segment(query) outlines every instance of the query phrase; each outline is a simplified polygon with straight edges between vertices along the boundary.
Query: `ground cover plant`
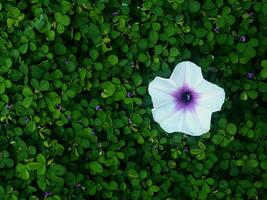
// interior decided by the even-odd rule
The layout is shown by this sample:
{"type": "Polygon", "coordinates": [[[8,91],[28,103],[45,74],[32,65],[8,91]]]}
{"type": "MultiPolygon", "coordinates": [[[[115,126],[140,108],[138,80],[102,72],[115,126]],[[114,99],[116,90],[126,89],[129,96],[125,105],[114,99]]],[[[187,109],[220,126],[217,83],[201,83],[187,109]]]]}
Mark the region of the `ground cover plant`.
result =
{"type": "Polygon", "coordinates": [[[0,200],[29,200],[45,199],[49,200],[72,199],[170,199],[267,199],[266,191],[267,185],[267,112],[266,108],[267,94],[267,60],[266,56],[267,42],[267,1],[207,0],[200,1],[190,0],[147,0],[141,1],[119,0],[64,0],[60,1],[44,0],[8,0],[0,2],[0,190],[0,200]],[[185,60],[189,60],[201,66],[204,78],[225,89],[226,98],[221,111],[213,114],[210,131],[199,137],[187,136],[181,133],[166,134],[152,118],[152,102],[147,90],[149,82],[156,76],[169,77],[176,64],[185,60]]]}

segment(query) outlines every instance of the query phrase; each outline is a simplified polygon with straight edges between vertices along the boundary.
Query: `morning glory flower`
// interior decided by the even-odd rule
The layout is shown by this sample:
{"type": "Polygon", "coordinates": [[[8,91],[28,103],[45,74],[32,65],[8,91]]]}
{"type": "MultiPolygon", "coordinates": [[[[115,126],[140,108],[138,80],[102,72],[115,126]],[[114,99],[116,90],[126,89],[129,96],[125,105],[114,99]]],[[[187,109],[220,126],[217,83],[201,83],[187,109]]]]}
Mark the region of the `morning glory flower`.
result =
{"type": "Polygon", "coordinates": [[[247,40],[246,36],[240,36],[239,40],[242,42],[246,42],[247,40]]]}
{"type": "Polygon", "coordinates": [[[215,31],[213,32],[219,33],[220,32],[220,28],[219,27],[215,27],[213,30],[215,31]]]}
{"type": "Polygon", "coordinates": [[[207,81],[203,78],[200,67],[189,61],[185,61],[178,64],[177,65],[172,73],[171,77],[168,79],[160,77],[156,77],[149,85],[148,90],[151,97],[153,105],[152,114],[155,121],[160,124],[161,128],[167,132],[167,133],[180,132],[194,136],[198,136],[209,131],[212,112],[220,111],[225,98],[225,93],[223,89],[218,86],[207,81]]]}
{"type": "Polygon", "coordinates": [[[100,109],[101,111],[101,108],[98,104],[95,108],[95,110],[99,111],[100,109]]]}
{"type": "Polygon", "coordinates": [[[247,75],[248,79],[251,80],[254,78],[254,73],[250,72],[248,72],[247,75]]]}

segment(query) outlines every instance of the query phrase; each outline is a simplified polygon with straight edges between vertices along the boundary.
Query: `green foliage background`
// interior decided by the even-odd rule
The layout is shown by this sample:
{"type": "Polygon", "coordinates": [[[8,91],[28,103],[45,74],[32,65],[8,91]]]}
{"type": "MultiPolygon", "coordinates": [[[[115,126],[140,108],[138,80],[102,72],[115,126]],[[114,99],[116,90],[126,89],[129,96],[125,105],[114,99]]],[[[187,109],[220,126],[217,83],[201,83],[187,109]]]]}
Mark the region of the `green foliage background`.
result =
{"type": "Polygon", "coordinates": [[[190,0],[147,0],[143,1],[125,0],[101,0],[97,1],[79,0],[64,0],[60,1],[44,0],[9,0],[0,2],[0,142],[0,199],[6,200],[67,199],[170,199],[266,199],[267,177],[267,121],[266,117],[267,67],[266,51],[267,47],[267,1],[207,0],[200,1],[190,0]],[[223,87],[227,97],[221,112],[213,114],[211,131],[200,137],[188,137],[179,133],[166,135],[153,120],[151,114],[152,103],[147,91],[147,84],[156,76],[168,77],[177,63],[184,60],[190,60],[200,65],[206,79],[223,87]]]}

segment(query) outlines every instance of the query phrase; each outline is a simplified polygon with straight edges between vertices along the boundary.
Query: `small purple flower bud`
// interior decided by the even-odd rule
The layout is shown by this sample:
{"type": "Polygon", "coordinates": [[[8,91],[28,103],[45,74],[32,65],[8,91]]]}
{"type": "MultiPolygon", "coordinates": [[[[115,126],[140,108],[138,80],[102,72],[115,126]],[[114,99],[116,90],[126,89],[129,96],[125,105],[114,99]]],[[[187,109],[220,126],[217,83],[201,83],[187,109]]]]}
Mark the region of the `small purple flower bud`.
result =
{"type": "Polygon", "coordinates": [[[220,32],[220,28],[219,27],[215,27],[213,30],[215,31],[213,32],[219,33],[220,32]]]}
{"type": "Polygon", "coordinates": [[[64,61],[65,64],[68,64],[69,62],[68,58],[67,60],[66,58],[64,61]]]}
{"type": "Polygon", "coordinates": [[[7,104],[6,107],[8,109],[10,109],[14,106],[11,104],[7,104]]]}
{"type": "Polygon", "coordinates": [[[185,153],[189,152],[189,149],[186,145],[184,148],[184,152],[187,152],[185,153]]]}
{"type": "Polygon", "coordinates": [[[60,104],[56,104],[56,109],[61,110],[61,108],[62,108],[60,104]]]}
{"type": "Polygon", "coordinates": [[[76,184],[77,189],[80,189],[85,190],[85,187],[83,186],[79,183],[80,184],[76,184]]]}
{"type": "Polygon", "coordinates": [[[247,75],[248,79],[250,80],[254,78],[254,73],[250,72],[248,72],[247,75]]]}
{"type": "Polygon", "coordinates": [[[114,16],[118,15],[120,11],[115,11],[117,12],[113,12],[112,15],[114,16]]]}
{"type": "Polygon", "coordinates": [[[127,95],[130,99],[133,95],[131,92],[128,92],[127,95]]]}
{"type": "Polygon", "coordinates": [[[249,12],[248,15],[249,17],[253,17],[254,13],[253,12],[249,12]]]}
{"type": "Polygon", "coordinates": [[[24,121],[26,124],[29,120],[29,119],[26,115],[26,117],[24,117],[24,121]]]}
{"type": "Polygon", "coordinates": [[[67,118],[68,121],[71,121],[72,118],[71,115],[68,115],[67,118]]]}
{"type": "Polygon", "coordinates": [[[44,198],[48,198],[47,197],[52,195],[52,192],[44,192],[44,198]]]}
{"type": "Polygon", "coordinates": [[[247,40],[246,36],[240,36],[239,40],[242,42],[246,42],[247,40]]]}
{"type": "Polygon", "coordinates": [[[132,124],[132,121],[129,117],[128,119],[128,123],[131,124],[132,124]]]}
{"type": "Polygon", "coordinates": [[[95,108],[95,110],[99,111],[100,109],[101,111],[101,108],[98,104],[95,108]]]}
{"type": "Polygon", "coordinates": [[[95,130],[92,130],[91,133],[93,135],[95,135],[95,130]]]}

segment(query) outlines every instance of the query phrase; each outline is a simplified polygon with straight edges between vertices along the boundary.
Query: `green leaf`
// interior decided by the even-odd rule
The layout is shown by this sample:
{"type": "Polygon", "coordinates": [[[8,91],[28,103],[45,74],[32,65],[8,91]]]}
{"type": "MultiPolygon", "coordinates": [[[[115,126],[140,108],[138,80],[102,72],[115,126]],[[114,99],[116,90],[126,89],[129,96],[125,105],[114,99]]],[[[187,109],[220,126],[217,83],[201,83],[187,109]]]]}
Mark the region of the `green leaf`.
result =
{"type": "Polygon", "coordinates": [[[149,38],[151,41],[151,42],[155,44],[157,42],[158,38],[159,37],[157,32],[153,30],[152,29],[149,33],[149,38]]]}
{"type": "Polygon", "coordinates": [[[148,44],[147,40],[143,39],[142,39],[138,42],[138,46],[142,49],[146,49],[148,45],[148,44]]]}
{"type": "Polygon", "coordinates": [[[20,162],[16,167],[16,170],[18,174],[18,177],[24,180],[28,180],[30,176],[30,175],[28,171],[26,166],[21,164],[20,162]]]}
{"type": "Polygon", "coordinates": [[[138,178],[139,176],[139,175],[135,169],[132,168],[128,170],[127,173],[128,177],[131,178],[138,178]]]}
{"type": "Polygon", "coordinates": [[[90,57],[95,61],[98,57],[99,55],[98,51],[94,49],[91,49],[89,52],[90,57]]]}
{"type": "Polygon", "coordinates": [[[93,161],[89,163],[88,166],[90,170],[92,173],[93,174],[99,174],[103,172],[103,168],[101,164],[100,163],[96,161],[93,161]]]}
{"type": "Polygon", "coordinates": [[[6,89],[5,83],[0,83],[0,94],[4,94],[6,89]]]}
{"type": "Polygon", "coordinates": [[[261,161],[260,166],[262,169],[267,170],[267,160],[263,160],[265,161],[261,161]]]}
{"type": "Polygon", "coordinates": [[[95,24],[91,23],[90,23],[88,27],[86,27],[86,33],[87,31],[89,38],[95,43],[93,44],[97,44],[99,42],[100,38],[100,32],[98,28],[95,24]]]}
{"type": "Polygon", "coordinates": [[[192,12],[196,12],[200,10],[200,3],[198,1],[192,0],[187,1],[189,2],[189,11],[192,12]]]}
{"type": "Polygon", "coordinates": [[[263,68],[267,68],[267,60],[263,60],[261,63],[261,65],[263,68]]]}
{"type": "Polygon", "coordinates": [[[71,89],[70,89],[66,91],[66,95],[71,98],[73,98],[77,95],[76,94],[75,90],[71,89]]]}
{"type": "Polygon", "coordinates": [[[200,141],[198,143],[199,148],[203,151],[207,150],[206,149],[206,146],[200,141]]]}
{"type": "Polygon", "coordinates": [[[24,87],[22,91],[22,94],[26,97],[32,97],[33,95],[33,94],[32,90],[28,87],[24,87]]]}
{"type": "Polygon", "coordinates": [[[237,128],[235,124],[231,123],[229,123],[226,128],[227,133],[229,133],[231,135],[235,135],[237,132],[237,128]]]}
{"type": "Polygon", "coordinates": [[[101,94],[102,97],[105,98],[112,96],[116,90],[116,88],[114,84],[113,83],[108,81],[109,82],[105,82],[101,84],[102,88],[103,88],[103,92],[101,94]]]}
{"type": "Polygon", "coordinates": [[[175,47],[171,47],[170,50],[170,55],[171,57],[175,57],[179,55],[180,53],[180,51],[175,47]]]}
{"type": "Polygon", "coordinates": [[[109,190],[117,190],[118,188],[118,184],[114,181],[112,181],[110,182],[108,188],[109,186],[109,190]]]}
{"type": "Polygon", "coordinates": [[[261,77],[265,79],[266,77],[267,79],[267,67],[266,67],[262,69],[260,73],[261,77]]]}
{"type": "Polygon", "coordinates": [[[40,90],[43,91],[47,91],[50,87],[50,85],[48,81],[46,80],[41,80],[39,87],[40,90]]]}
{"type": "Polygon", "coordinates": [[[251,90],[247,91],[248,96],[252,99],[256,99],[258,96],[258,91],[254,90],[251,90]]]}
{"type": "Polygon", "coordinates": [[[62,24],[58,24],[57,27],[56,31],[57,29],[57,33],[61,34],[64,33],[65,29],[63,25],[62,24]]]}
{"type": "Polygon", "coordinates": [[[115,55],[109,55],[108,58],[108,62],[112,65],[116,65],[118,62],[118,57],[115,55]]]}
{"type": "Polygon", "coordinates": [[[267,93],[267,83],[260,81],[258,81],[258,88],[259,92],[266,93],[267,93]]]}
{"type": "Polygon", "coordinates": [[[22,105],[26,108],[29,108],[31,106],[33,99],[33,97],[24,97],[26,98],[22,101],[22,105]]]}
{"type": "Polygon", "coordinates": [[[20,53],[25,54],[28,50],[28,44],[27,43],[22,45],[19,47],[19,49],[20,53]]]}
{"type": "Polygon", "coordinates": [[[15,7],[8,7],[7,12],[7,16],[9,17],[13,17],[11,18],[17,19],[20,15],[21,13],[19,9],[15,7]]]}
{"type": "Polygon", "coordinates": [[[73,6],[71,2],[65,0],[61,0],[63,1],[60,1],[61,8],[63,13],[66,13],[70,11],[71,9],[72,11],[73,6]]]}
{"type": "Polygon", "coordinates": [[[55,18],[58,24],[60,24],[64,26],[68,26],[70,23],[70,19],[67,15],[63,15],[60,13],[56,12],[55,14],[55,18]]]}
{"type": "Polygon", "coordinates": [[[134,74],[133,74],[132,78],[135,85],[136,86],[138,86],[142,84],[143,80],[141,76],[139,75],[141,74],[136,73],[134,74]]]}
{"type": "Polygon", "coordinates": [[[221,144],[224,140],[224,136],[219,134],[217,134],[213,136],[212,139],[213,143],[217,145],[221,144]]]}
{"type": "Polygon", "coordinates": [[[30,132],[28,133],[33,133],[35,131],[36,127],[36,125],[34,121],[29,121],[26,126],[26,131],[30,132]]]}
{"type": "Polygon", "coordinates": [[[197,155],[202,153],[202,150],[200,149],[190,149],[190,153],[193,155],[197,155]]]}

